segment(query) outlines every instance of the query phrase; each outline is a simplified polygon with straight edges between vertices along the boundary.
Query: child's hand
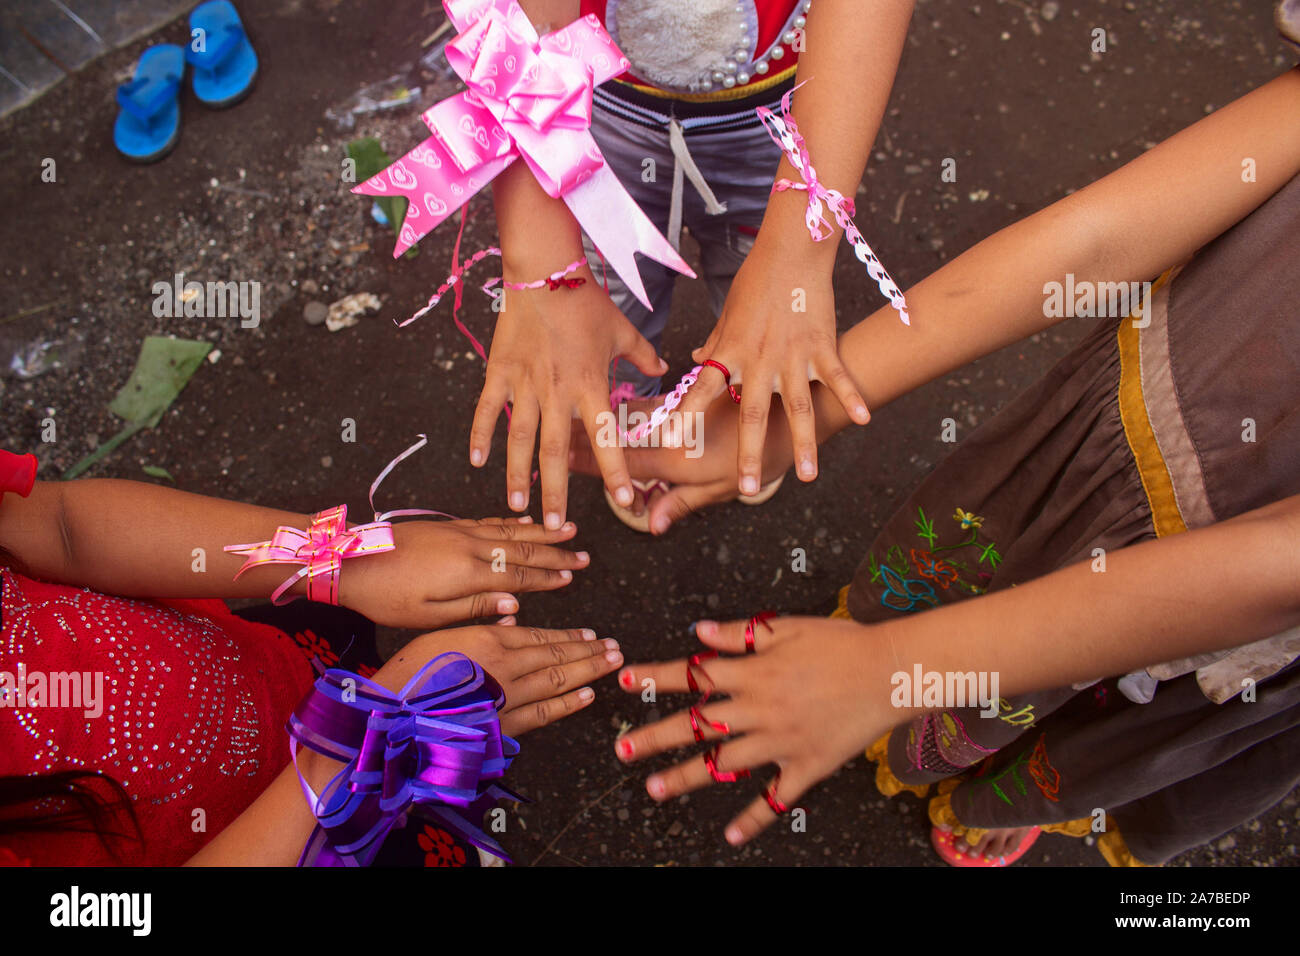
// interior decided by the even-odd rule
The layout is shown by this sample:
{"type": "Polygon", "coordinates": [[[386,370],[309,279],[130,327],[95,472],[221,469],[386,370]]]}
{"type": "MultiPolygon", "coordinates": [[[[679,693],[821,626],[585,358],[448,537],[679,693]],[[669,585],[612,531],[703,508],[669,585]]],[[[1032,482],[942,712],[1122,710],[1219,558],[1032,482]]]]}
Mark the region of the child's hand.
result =
{"type": "MultiPolygon", "coordinates": [[[[712,684],[714,696],[696,715],[707,748],[722,740],[715,767],[724,773],[776,764],[781,770],[775,798],[789,808],[811,787],[828,776],[907,715],[891,707],[889,673],[880,636],[851,621],[816,618],[776,618],[755,627],[756,655],[702,660],[695,675],[702,692],[712,684]],[[726,739],[705,722],[725,723],[733,736],[726,739]]],[[[628,733],[614,744],[619,759],[629,762],[695,744],[689,711],[684,711],[628,733]]],[[[711,776],[700,754],[647,778],[647,790],[659,803],[711,784],[711,776]]],[[[619,684],[627,693],[641,693],[646,680],[653,680],[657,693],[687,693],[686,660],[628,666],[619,675],[619,684]]],[[[726,827],[726,839],[735,846],[746,842],[778,819],[761,793],[726,827]]],[[[726,654],[744,654],[746,620],[728,623],[700,622],[695,630],[703,643],[726,654]]],[[[737,782],[744,793],[757,793],[770,782],[758,779],[737,782]]]]}
{"type": "MultiPolygon", "coordinates": [[[[671,437],[665,428],[658,433],[659,447],[627,448],[626,453],[629,471],[636,479],[660,479],[673,485],[668,492],[652,497],[650,502],[651,534],[662,535],[676,522],[702,509],[738,498],[737,455],[741,411],[724,392],[699,418],[692,420],[689,438],[694,447],[665,447],[671,437]]],[[[777,404],[768,418],[767,438],[762,447],[763,460],[762,481],[768,482],[783,474],[792,462],[789,430],[783,410],[777,404]]],[[[587,435],[574,423],[569,463],[572,470],[593,475],[599,474],[596,458],[587,435]]],[[[630,411],[639,410],[648,414],[663,399],[646,399],[628,403],[630,411]]]]}
{"type": "MultiPolygon", "coordinates": [[[[801,481],[811,481],[817,476],[817,437],[810,382],[818,379],[834,393],[854,423],[866,424],[870,417],[866,404],[838,354],[835,304],[831,281],[832,259],[806,260],[794,247],[769,252],[761,237],[736,275],[719,320],[704,346],[692,352],[697,364],[712,358],[728,368],[733,384],[743,383],[737,456],[738,487],[742,494],[756,494],[761,486],[769,408],[773,392],[780,393],[792,435],[795,469],[801,481]]],[[[722,372],[707,366],[680,406],[683,412],[701,411],[726,390],[722,372]]]]}
{"type": "Polygon", "coordinates": [[[560,589],[571,581],[573,570],[587,567],[589,559],[585,552],[576,553],[553,546],[574,536],[577,528],[571,523],[550,532],[526,519],[489,518],[480,520],[416,521],[394,524],[395,551],[345,561],[340,574],[340,603],[382,625],[399,628],[435,628],[459,621],[514,613],[518,609],[517,592],[560,589]]]}
{"type": "Polygon", "coordinates": [[[413,639],[380,669],[373,679],[396,694],[431,658],[455,650],[474,660],[502,686],[506,699],[500,715],[503,733],[515,737],[586,708],[594,699],[594,691],[587,684],[612,672],[624,661],[614,639],[598,640],[591,630],[547,630],[517,626],[475,626],[429,633],[413,639]]]}
{"type": "MultiPolygon", "coordinates": [[[[496,423],[507,400],[513,402],[507,449],[507,483],[509,508],[518,512],[528,508],[534,446],[540,420],[540,475],[544,526],[559,529],[566,516],[570,423],[576,414],[595,437],[600,426],[597,416],[610,411],[609,367],[615,358],[623,358],[648,375],[662,374],[667,368],[585,267],[576,274],[587,279],[584,285],[567,290],[507,290],[505,307],[498,320],[470,438],[470,464],[480,468],[487,460],[496,423]]],[[[633,493],[620,447],[597,448],[594,455],[610,491],[619,502],[630,505],[633,493]]]]}

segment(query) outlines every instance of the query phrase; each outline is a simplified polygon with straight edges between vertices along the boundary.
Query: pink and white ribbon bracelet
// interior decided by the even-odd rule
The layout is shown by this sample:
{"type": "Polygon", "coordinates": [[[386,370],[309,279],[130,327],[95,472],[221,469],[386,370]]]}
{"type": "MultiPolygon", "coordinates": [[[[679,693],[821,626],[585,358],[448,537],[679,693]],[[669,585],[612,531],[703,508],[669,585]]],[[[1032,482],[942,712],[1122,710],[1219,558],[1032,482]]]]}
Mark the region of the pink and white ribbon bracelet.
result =
{"type": "Polygon", "coordinates": [[[673,391],[666,396],[664,402],[653,410],[648,420],[627,431],[620,431],[621,436],[630,444],[638,443],[644,440],[667,420],[668,416],[682,401],[690,387],[694,385],[703,367],[698,365],[685,374],[673,391]]]}
{"type": "MultiPolygon", "coordinates": [[[[258,543],[224,546],[224,551],[248,555],[247,559],[236,574],[235,579],[252,568],[272,564],[299,564],[304,566],[288,578],[272,594],[273,603],[279,605],[295,600],[296,595],[282,600],[283,595],[300,579],[307,577],[307,598],[337,606],[342,562],[346,559],[395,550],[395,543],[390,518],[416,515],[454,517],[443,512],[420,509],[404,509],[375,514],[373,522],[348,528],[346,504],[313,514],[307,531],[285,526],[279,527],[271,540],[258,543]]],[[[374,509],[374,496],[379,486],[397,464],[427,444],[427,437],[421,433],[417,442],[390,462],[370,486],[369,495],[370,507],[374,509]]]]}
{"type": "Polygon", "coordinates": [[[822,241],[833,234],[833,227],[824,215],[823,202],[828,207],[853,247],[856,257],[865,264],[871,277],[898,312],[903,323],[911,325],[903,293],[889,275],[853,221],[855,206],[853,200],[821,183],[812,164],[807,146],[790,111],[790,99],[797,86],[782,96],[783,118],[764,106],[755,110],[772,138],[782,149],[793,166],[798,170],[804,181],[798,184],[782,178],[774,184],[773,191],[802,190],[808,193],[806,223],[814,241],[822,241]]]}
{"type": "MultiPolygon", "coordinates": [[[[552,290],[563,288],[573,288],[586,283],[585,277],[569,278],[570,274],[588,263],[584,257],[542,279],[526,283],[504,282],[502,276],[494,276],[480,287],[487,295],[493,295],[491,289],[499,283],[505,288],[521,290],[548,287],[552,290]]],[[[398,323],[399,328],[407,326],[433,309],[471,267],[489,256],[501,256],[501,249],[494,247],[489,247],[477,252],[468,259],[441,284],[426,305],[405,321],[398,323]]]]}

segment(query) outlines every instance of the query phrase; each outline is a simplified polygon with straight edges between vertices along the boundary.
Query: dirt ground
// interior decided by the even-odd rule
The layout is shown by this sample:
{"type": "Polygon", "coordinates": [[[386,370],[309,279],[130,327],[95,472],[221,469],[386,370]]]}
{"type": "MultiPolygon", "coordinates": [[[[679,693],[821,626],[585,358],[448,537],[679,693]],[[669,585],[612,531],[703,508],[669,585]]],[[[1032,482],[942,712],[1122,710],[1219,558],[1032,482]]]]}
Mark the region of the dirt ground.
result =
{"type": "MultiPolygon", "coordinates": [[[[268,0],[240,5],[264,66],[252,97],[228,111],[207,111],[186,95],[181,143],[167,160],[144,168],[124,162],[111,147],[115,87],[147,44],[187,40],[183,19],[97,60],[23,110],[0,121],[0,262],[6,295],[0,309],[0,364],[31,341],[73,337],[81,342],[79,362],[34,379],[0,378],[0,448],[39,452],[45,477],[54,477],[119,429],[106,404],[126,379],[146,334],[209,339],[221,355],[203,366],[157,429],[137,436],[90,474],[147,480],[143,466],[164,466],[183,489],[305,511],[343,500],[364,511],[366,489],[379,467],[424,431],[432,447],[404,463],[382,488],[382,507],[433,507],[472,517],[507,513],[501,449],[480,473],[467,466],[467,434],[483,368],[442,310],[399,332],[390,320],[413,312],[446,274],[455,230],[446,226],[424,241],[415,259],[391,259],[392,239],[341,179],[344,144],[356,135],[377,135],[395,158],[426,136],[414,107],[363,119],[353,132],[342,132],[324,114],[359,88],[412,66],[443,15],[433,0],[268,0]],[[235,319],[155,318],[152,287],[178,273],[189,279],[262,283],[262,322],[247,330],[235,319]],[[381,314],[335,334],[303,321],[304,306],[356,292],[381,296],[381,314]],[[59,440],[42,448],[42,419],[56,420],[59,440]],[[357,442],[340,441],[343,418],[356,420],[357,442]],[[56,163],[57,181],[42,182],[45,158],[56,163]]],[[[1265,2],[1020,2],[919,0],[857,221],[904,289],[984,236],[1101,175],[1290,66],[1265,2]],[[1094,26],[1108,29],[1110,51],[1090,55],[1088,40],[1094,26]],[[943,158],[957,158],[958,182],[939,182],[943,158]]],[[[634,535],[612,518],[593,479],[574,479],[570,508],[593,568],[561,594],[524,598],[523,620],[548,626],[588,626],[619,639],[629,660],[676,657],[693,645],[684,628],[698,616],[744,617],[763,605],[792,613],[827,613],[877,530],[906,492],[943,457],[939,422],[952,416],[967,435],[1066,351],[1085,329],[1068,323],[938,381],[877,413],[867,430],[842,434],[823,450],[823,475],[810,487],[791,482],[764,508],[726,507],[681,526],[663,541],[634,535]],[[808,574],[790,573],[790,550],[798,545],[809,554],[808,574]]],[[[618,691],[610,678],[587,713],[529,737],[511,783],[536,802],[519,808],[504,842],[521,863],[554,865],[839,864],[941,865],[929,848],[923,804],[912,797],[881,800],[861,759],[806,796],[808,833],[771,832],[739,852],[721,840],[722,824],[749,794],[719,787],[658,808],[611,753],[618,727],[654,719],[658,712],[618,691]]],[[[1178,860],[1179,864],[1295,865],[1299,812],[1295,794],[1273,812],[1178,860]]],[[[703,290],[682,281],[663,350],[677,376],[712,322],[703,290]]],[[[842,329],[881,304],[877,292],[845,246],[835,282],[842,329]]],[[[1094,848],[1054,835],[1040,841],[1025,861],[1032,865],[1103,865],[1094,848]]],[[[465,246],[472,251],[495,240],[489,204],[474,204],[465,246]]],[[[491,333],[488,303],[471,291],[462,316],[482,339],[491,333]]],[[[413,67],[424,105],[452,91],[448,80],[413,67]]]]}

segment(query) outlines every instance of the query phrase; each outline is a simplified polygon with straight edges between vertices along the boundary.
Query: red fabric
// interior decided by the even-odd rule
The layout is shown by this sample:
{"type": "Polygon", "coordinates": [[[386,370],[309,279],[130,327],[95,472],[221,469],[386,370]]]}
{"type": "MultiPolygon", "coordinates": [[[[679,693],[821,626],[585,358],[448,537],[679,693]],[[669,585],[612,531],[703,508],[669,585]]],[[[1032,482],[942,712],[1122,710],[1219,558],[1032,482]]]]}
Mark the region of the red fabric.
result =
{"type": "Polygon", "coordinates": [[[12,492],[26,498],[33,488],[37,467],[37,460],[32,454],[16,455],[0,448],[0,498],[7,492],[12,492]]]}
{"type": "MultiPolygon", "coordinates": [[[[167,866],[181,864],[244,810],[288,763],[288,746],[282,725],[313,681],[313,671],[299,647],[278,629],[236,618],[221,601],[148,601],[117,598],[74,587],[40,582],[0,568],[0,670],[15,675],[21,661],[27,674],[71,671],[103,674],[102,716],[86,717],[85,707],[0,707],[0,776],[82,769],[104,771],[126,787],[145,838],[144,848],[129,850],[125,863],[167,866]],[[203,810],[205,831],[196,833],[197,810],[203,810]]],[[[72,833],[0,838],[7,856],[39,865],[101,865],[113,862],[95,834],[72,833]]]]}
{"type": "MultiPolygon", "coordinates": [[[[800,0],[752,0],[758,16],[758,31],[757,50],[760,55],[775,43],[800,0]]],[[[595,14],[605,26],[606,0],[581,0],[581,15],[595,14]]],[[[772,64],[774,73],[796,63],[798,53],[786,47],[786,58],[772,64]]],[[[623,74],[618,78],[648,86],[655,86],[628,73],[623,74]]]]}

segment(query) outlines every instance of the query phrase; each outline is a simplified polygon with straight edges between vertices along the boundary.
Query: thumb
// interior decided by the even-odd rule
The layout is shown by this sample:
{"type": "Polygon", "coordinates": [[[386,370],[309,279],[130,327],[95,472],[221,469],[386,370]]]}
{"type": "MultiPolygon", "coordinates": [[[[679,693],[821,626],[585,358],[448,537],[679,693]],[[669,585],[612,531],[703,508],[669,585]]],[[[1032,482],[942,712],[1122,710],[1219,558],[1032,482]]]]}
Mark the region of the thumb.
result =
{"type": "Polygon", "coordinates": [[[734,485],[729,479],[705,484],[681,484],[675,486],[652,502],[650,514],[650,532],[656,536],[666,533],[671,526],[689,515],[702,509],[737,497],[734,485]]]}
{"type": "Polygon", "coordinates": [[[625,320],[625,335],[620,357],[626,359],[643,374],[651,376],[660,376],[668,372],[668,364],[658,356],[653,345],[625,320]]]}

